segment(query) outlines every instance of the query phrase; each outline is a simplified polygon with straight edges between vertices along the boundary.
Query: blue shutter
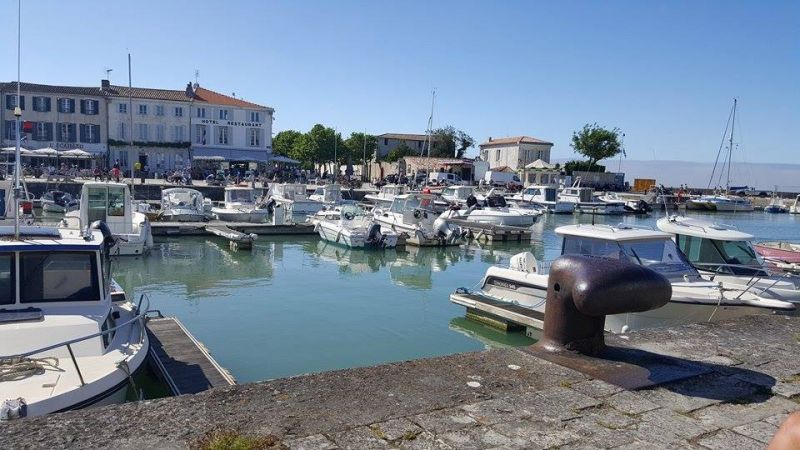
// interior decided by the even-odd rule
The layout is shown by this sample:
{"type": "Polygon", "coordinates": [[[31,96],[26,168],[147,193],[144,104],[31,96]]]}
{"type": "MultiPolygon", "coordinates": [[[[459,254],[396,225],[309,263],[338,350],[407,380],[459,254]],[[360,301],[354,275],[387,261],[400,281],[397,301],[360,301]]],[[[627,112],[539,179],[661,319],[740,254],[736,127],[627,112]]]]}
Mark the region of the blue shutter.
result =
{"type": "Polygon", "coordinates": [[[99,101],[95,100],[93,100],[92,103],[93,103],[93,107],[94,115],[99,115],[99,101]]]}
{"type": "MultiPolygon", "coordinates": [[[[45,100],[45,112],[50,112],[51,110],[51,99],[50,97],[46,97],[45,100]]],[[[51,138],[52,140],[52,135],[51,138]]]]}
{"type": "Polygon", "coordinates": [[[25,110],[25,96],[20,96],[20,108],[23,110],[25,110]]]}
{"type": "Polygon", "coordinates": [[[92,125],[93,129],[93,134],[94,138],[93,139],[93,143],[100,143],[100,125],[92,125]]]}
{"type": "Polygon", "coordinates": [[[69,111],[70,113],[74,113],[75,111],[75,100],[73,99],[69,99],[69,111]]]}
{"type": "Polygon", "coordinates": [[[80,124],[79,135],[80,133],[80,142],[86,142],[86,125],[84,124],[80,124]]]}
{"type": "MultiPolygon", "coordinates": [[[[74,124],[70,124],[69,127],[70,142],[77,142],[76,135],[76,125],[74,124]]],[[[71,103],[73,107],[72,109],[74,112],[74,100],[72,100],[71,103]]]]}
{"type": "Polygon", "coordinates": [[[80,110],[81,114],[86,114],[86,100],[80,100],[80,110]]]}
{"type": "Polygon", "coordinates": [[[13,105],[13,95],[6,95],[5,97],[5,101],[6,109],[9,110],[13,110],[14,106],[13,105]]]}
{"type": "Polygon", "coordinates": [[[47,122],[45,128],[45,140],[50,141],[54,140],[53,139],[53,123],[52,123],[47,122]]]}

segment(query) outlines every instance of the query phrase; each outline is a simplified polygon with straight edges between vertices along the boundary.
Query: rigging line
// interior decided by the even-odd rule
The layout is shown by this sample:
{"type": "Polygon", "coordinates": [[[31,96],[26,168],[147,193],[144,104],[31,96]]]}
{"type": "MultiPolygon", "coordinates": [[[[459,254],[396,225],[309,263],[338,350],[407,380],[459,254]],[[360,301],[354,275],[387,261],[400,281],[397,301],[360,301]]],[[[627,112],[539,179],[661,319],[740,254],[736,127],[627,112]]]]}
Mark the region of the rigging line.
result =
{"type": "Polygon", "coordinates": [[[722,137],[721,141],[712,171],[707,188],[710,189],[710,187],[713,182],[714,177],[719,160],[720,155],[723,149],[724,144],[727,133],[730,126],[733,113],[733,106],[727,120],[725,130],[722,137]]]}

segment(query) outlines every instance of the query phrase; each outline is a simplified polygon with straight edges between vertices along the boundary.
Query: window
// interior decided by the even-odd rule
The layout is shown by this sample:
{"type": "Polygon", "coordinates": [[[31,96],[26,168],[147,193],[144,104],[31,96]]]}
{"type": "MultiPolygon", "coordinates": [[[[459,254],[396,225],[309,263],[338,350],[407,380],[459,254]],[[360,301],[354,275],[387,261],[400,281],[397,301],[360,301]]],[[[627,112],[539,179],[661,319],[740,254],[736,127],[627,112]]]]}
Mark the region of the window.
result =
{"type": "Polygon", "coordinates": [[[91,143],[95,141],[96,136],[94,127],[90,125],[86,125],[88,126],[85,126],[85,138],[84,142],[91,143]]]}
{"type": "Polygon", "coordinates": [[[175,107],[174,113],[175,111],[175,117],[183,117],[183,107],[175,107]]]}
{"type": "Polygon", "coordinates": [[[228,127],[226,126],[220,126],[218,127],[217,128],[217,143],[221,145],[227,145],[229,142],[228,131],[228,127]]]}
{"type": "Polygon", "coordinates": [[[199,108],[196,108],[196,117],[201,118],[205,118],[206,116],[206,112],[205,108],[201,107],[197,107],[199,108]]]}
{"type": "Polygon", "coordinates": [[[100,125],[80,124],[80,142],[87,143],[100,143],[100,125]]]}
{"type": "Polygon", "coordinates": [[[50,97],[37,96],[33,98],[33,107],[34,111],[41,112],[49,112],[51,108],[50,107],[50,97]]]}
{"type": "Polygon", "coordinates": [[[145,143],[148,139],[148,125],[146,124],[137,124],[138,126],[138,139],[141,141],[145,141],[145,143]]]}
{"type": "Polygon", "coordinates": [[[52,123],[46,122],[37,122],[35,127],[33,139],[39,141],[48,141],[52,140],[52,123]]]}
{"type": "Polygon", "coordinates": [[[122,114],[127,114],[128,108],[127,110],[128,105],[124,103],[120,103],[118,106],[118,112],[122,114]]]}
{"type": "Polygon", "coordinates": [[[260,137],[261,133],[259,132],[262,130],[255,128],[249,128],[248,131],[248,141],[250,146],[256,147],[260,146],[260,137]]]}
{"type": "Polygon", "coordinates": [[[138,106],[138,114],[141,115],[147,115],[147,105],[145,104],[141,104],[139,105],[138,106]]]}
{"type": "Polygon", "coordinates": [[[156,105],[155,108],[155,115],[158,116],[163,116],[164,114],[164,106],[162,105],[156,105]]]}
{"type": "Polygon", "coordinates": [[[207,139],[206,137],[207,133],[207,127],[204,125],[196,125],[195,138],[195,143],[197,144],[206,145],[207,139]]]}
{"type": "MultiPolygon", "coordinates": [[[[89,224],[97,220],[107,221],[107,217],[124,217],[125,213],[124,204],[124,199],[125,187],[93,187],[88,189],[88,212],[89,224]]],[[[123,157],[123,152],[120,152],[121,160],[122,164],[127,161],[127,151],[123,157]]]]}
{"type": "Polygon", "coordinates": [[[496,161],[499,161],[500,159],[500,150],[496,150],[496,161]]]}
{"type": "Polygon", "coordinates": [[[385,146],[388,145],[388,138],[384,138],[384,144],[385,146]]]}
{"type": "Polygon", "coordinates": [[[219,112],[219,119],[222,120],[228,120],[229,111],[226,109],[220,109],[219,112]]]}
{"type": "Polygon", "coordinates": [[[100,288],[98,280],[96,254],[92,252],[21,252],[20,257],[20,302],[25,303],[75,301],[100,301],[100,288]]]}
{"type": "Polygon", "coordinates": [[[761,276],[766,275],[761,269],[762,263],[752,247],[747,241],[724,241],[708,239],[693,236],[677,235],[677,243],[680,249],[690,262],[700,269],[735,275],[750,276],[754,275],[761,276]]]}
{"type": "Polygon", "coordinates": [[[77,142],[77,138],[76,125],[72,123],[59,123],[58,126],[58,135],[57,140],[61,142],[77,142]]]}
{"type": "Polygon", "coordinates": [[[81,113],[88,115],[97,115],[99,107],[99,102],[94,100],[81,100],[81,113]]]}
{"type": "Polygon", "coordinates": [[[183,142],[184,140],[184,126],[180,125],[179,126],[175,126],[173,127],[173,131],[172,140],[175,142],[183,142]]]}
{"type": "Polygon", "coordinates": [[[250,122],[259,123],[261,122],[260,117],[260,113],[256,111],[251,111],[250,114],[250,122]]]}
{"type": "Polygon", "coordinates": [[[5,128],[4,126],[5,133],[4,135],[7,140],[15,140],[16,138],[16,122],[12,120],[8,120],[6,121],[5,122],[5,128]]]}
{"type": "Polygon", "coordinates": [[[158,142],[164,142],[165,140],[165,129],[164,125],[156,125],[155,130],[155,135],[156,133],[155,140],[158,142]]]}
{"type": "Polygon", "coordinates": [[[75,112],[75,103],[74,99],[66,98],[59,98],[58,101],[58,112],[67,114],[75,112]]]}
{"type": "Polygon", "coordinates": [[[120,122],[118,126],[118,131],[117,135],[119,140],[125,140],[126,138],[126,125],[124,122],[120,122]]]}
{"type": "MultiPolygon", "coordinates": [[[[6,100],[6,110],[13,110],[17,104],[16,101],[16,94],[9,94],[5,96],[6,100]]],[[[20,107],[23,111],[25,108],[25,96],[20,96],[20,107]]]]}
{"type": "Polygon", "coordinates": [[[15,280],[13,275],[14,273],[14,253],[2,253],[0,256],[0,305],[6,305],[15,303],[15,280]]]}

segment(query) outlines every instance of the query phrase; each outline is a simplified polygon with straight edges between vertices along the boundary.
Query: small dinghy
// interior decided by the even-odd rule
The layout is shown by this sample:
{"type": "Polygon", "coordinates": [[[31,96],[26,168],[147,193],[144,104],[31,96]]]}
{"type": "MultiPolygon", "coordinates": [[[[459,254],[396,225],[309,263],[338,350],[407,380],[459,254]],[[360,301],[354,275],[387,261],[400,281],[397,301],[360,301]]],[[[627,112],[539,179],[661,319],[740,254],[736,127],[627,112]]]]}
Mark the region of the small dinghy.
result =
{"type": "Polygon", "coordinates": [[[66,192],[57,190],[50,190],[42,195],[41,200],[42,209],[47,212],[64,213],[79,209],[80,204],[72,195],[66,192]]]}
{"type": "Polygon", "coordinates": [[[787,272],[800,273],[800,243],[795,243],[784,241],[772,241],[770,242],[761,242],[754,245],[755,249],[758,253],[767,263],[787,272]]]}
{"type": "Polygon", "coordinates": [[[198,222],[207,220],[203,195],[197,190],[186,188],[173,188],[165,189],[162,193],[160,218],[164,221],[189,222],[198,222]]]}

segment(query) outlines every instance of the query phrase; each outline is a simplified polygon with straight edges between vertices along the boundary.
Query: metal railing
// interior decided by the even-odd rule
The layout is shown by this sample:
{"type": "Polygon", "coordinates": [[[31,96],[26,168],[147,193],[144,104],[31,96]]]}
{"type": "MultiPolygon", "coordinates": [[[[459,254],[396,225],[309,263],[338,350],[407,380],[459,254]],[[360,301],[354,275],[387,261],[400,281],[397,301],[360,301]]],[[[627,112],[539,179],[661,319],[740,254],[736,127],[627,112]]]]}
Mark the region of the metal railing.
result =
{"type": "Polygon", "coordinates": [[[72,362],[76,370],[82,386],[86,384],[73,351],[72,345],[80,342],[114,333],[123,328],[130,326],[130,332],[133,333],[133,325],[136,321],[140,323],[140,334],[137,344],[143,343],[146,335],[145,321],[147,317],[150,304],[150,298],[146,293],[142,293],[140,297],[139,301],[134,310],[135,316],[121,324],[100,332],[60,342],[20,354],[0,356],[0,359],[15,358],[26,358],[41,353],[62,347],[66,347],[72,362]],[[143,303],[145,307],[142,309],[143,303]]]}

